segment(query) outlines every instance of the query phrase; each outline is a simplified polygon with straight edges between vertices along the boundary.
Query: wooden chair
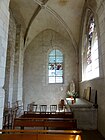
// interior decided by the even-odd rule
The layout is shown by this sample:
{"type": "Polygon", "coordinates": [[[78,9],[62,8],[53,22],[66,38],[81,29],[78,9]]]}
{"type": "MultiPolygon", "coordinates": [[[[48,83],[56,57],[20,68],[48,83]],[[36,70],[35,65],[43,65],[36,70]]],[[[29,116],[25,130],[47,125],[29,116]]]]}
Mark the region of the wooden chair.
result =
{"type": "Polygon", "coordinates": [[[27,105],[27,111],[32,112],[33,110],[35,110],[36,105],[35,105],[35,102],[33,102],[27,105]],[[35,106],[35,107],[34,106],[35,106]]]}
{"type": "Polygon", "coordinates": [[[10,119],[10,113],[6,113],[8,114],[4,114],[3,119],[3,129],[9,129],[10,119]]]}
{"type": "Polygon", "coordinates": [[[57,111],[57,105],[50,105],[50,112],[53,113],[57,111]]]}
{"type": "Polygon", "coordinates": [[[40,113],[46,113],[47,109],[47,105],[40,105],[40,113]]]}
{"type": "Polygon", "coordinates": [[[58,108],[59,112],[63,110],[65,111],[65,106],[64,99],[61,99],[60,103],[58,104],[58,108]]]}
{"type": "Polygon", "coordinates": [[[31,107],[29,103],[27,106],[27,111],[28,111],[32,110],[29,108],[31,107]]]}
{"type": "Polygon", "coordinates": [[[10,120],[9,124],[10,128],[13,128],[14,119],[17,117],[17,112],[18,108],[13,108],[12,110],[11,108],[10,120]]]}
{"type": "Polygon", "coordinates": [[[33,104],[31,105],[32,109],[32,112],[36,112],[37,110],[37,106],[39,105],[35,104],[33,104]]]}
{"type": "Polygon", "coordinates": [[[17,105],[17,117],[21,116],[23,113],[23,104],[22,100],[18,100],[16,101],[17,105]]]}
{"type": "Polygon", "coordinates": [[[17,108],[11,108],[6,114],[4,111],[3,124],[3,129],[9,129],[13,127],[14,119],[15,118],[17,117],[17,108]]]}

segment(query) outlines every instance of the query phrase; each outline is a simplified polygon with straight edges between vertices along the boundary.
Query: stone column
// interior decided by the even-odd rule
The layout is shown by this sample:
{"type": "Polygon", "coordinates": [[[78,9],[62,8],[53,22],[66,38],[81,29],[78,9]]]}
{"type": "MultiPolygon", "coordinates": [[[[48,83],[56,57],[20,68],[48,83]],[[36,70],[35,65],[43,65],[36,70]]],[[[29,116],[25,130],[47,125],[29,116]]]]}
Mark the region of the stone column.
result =
{"type": "Polygon", "coordinates": [[[16,30],[16,38],[15,53],[15,57],[14,72],[14,83],[13,92],[13,96],[12,100],[14,101],[18,100],[22,100],[23,98],[23,85],[22,87],[23,79],[23,49],[24,43],[21,27],[21,25],[17,25],[16,30]]]}
{"type": "Polygon", "coordinates": [[[2,129],[3,112],[4,107],[4,103],[5,93],[3,88],[4,84],[5,74],[6,58],[7,48],[8,33],[9,19],[9,13],[8,8],[9,10],[9,4],[10,0],[0,0],[0,129],[2,129]]]}
{"type": "Polygon", "coordinates": [[[5,80],[5,87],[4,85],[5,91],[5,105],[9,104],[8,103],[8,101],[10,102],[10,106],[11,106],[13,93],[13,84],[14,68],[14,62],[15,52],[15,48],[16,32],[16,24],[11,12],[10,13],[9,28],[8,38],[8,42],[7,55],[6,65],[5,80]]]}

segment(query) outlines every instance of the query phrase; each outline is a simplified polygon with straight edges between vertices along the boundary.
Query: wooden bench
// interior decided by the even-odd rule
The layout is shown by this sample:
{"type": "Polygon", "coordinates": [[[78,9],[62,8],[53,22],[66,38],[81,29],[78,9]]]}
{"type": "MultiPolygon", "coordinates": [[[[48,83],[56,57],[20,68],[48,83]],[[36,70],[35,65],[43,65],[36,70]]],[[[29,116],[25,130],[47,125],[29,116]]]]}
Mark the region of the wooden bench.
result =
{"type": "Polygon", "coordinates": [[[3,122],[3,129],[7,129],[12,128],[14,118],[16,118],[17,110],[17,108],[11,109],[11,108],[7,110],[9,111],[5,112],[4,111],[3,122]]]}
{"type": "Polygon", "coordinates": [[[73,129],[77,129],[77,123],[76,119],[66,118],[15,118],[14,120],[13,129],[17,128],[15,127],[21,127],[19,128],[24,129],[24,127],[42,127],[46,128],[61,129],[66,129],[64,130],[69,129],[69,130],[73,129]]]}
{"type": "Polygon", "coordinates": [[[23,105],[21,100],[19,100],[17,101],[12,103],[12,107],[10,107],[10,103],[8,103],[8,106],[5,106],[3,116],[3,129],[8,129],[12,128],[13,124],[13,122],[14,118],[18,117],[18,115],[19,117],[22,112],[23,105]]]}
{"type": "Polygon", "coordinates": [[[71,112],[56,112],[54,113],[50,112],[46,112],[46,115],[45,113],[41,113],[41,114],[38,112],[36,113],[25,111],[23,115],[22,114],[21,118],[73,118],[73,113],[71,112]]]}
{"type": "Polygon", "coordinates": [[[2,133],[0,133],[0,140],[30,140],[28,139],[33,140],[79,140],[83,139],[81,137],[82,132],[80,131],[63,130],[62,130],[0,130],[0,132],[4,132],[2,133]]]}

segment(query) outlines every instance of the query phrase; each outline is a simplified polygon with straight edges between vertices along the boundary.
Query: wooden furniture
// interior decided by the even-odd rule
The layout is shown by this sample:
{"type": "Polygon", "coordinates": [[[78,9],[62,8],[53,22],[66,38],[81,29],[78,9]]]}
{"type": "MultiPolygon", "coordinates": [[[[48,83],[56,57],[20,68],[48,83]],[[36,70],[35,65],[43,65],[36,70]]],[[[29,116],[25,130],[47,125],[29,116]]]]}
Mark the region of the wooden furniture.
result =
{"type": "Polygon", "coordinates": [[[32,112],[37,112],[37,104],[33,104],[32,107],[32,112]]]}
{"type": "Polygon", "coordinates": [[[77,129],[77,124],[76,119],[66,118],[15,118],[14,120],[13,129],[18,128],[16,127],[21,127],[19,128],[24,129],[24,127],[41,127],[55,129],[63,129],[68,130],[66,129],[70,130],[77,129]]]}
{"type": "Polygon", "coordinates": [[[32,111],[31,104],[28,104],[27,107],[27,111],[32,111]]]}
{"type": "Polygon", "coordinates": [[[9,123],[10,119],[10,113],[8,113],[4,115],[3,118],[3,129],[9,129],[10,125],[10,121],[9,123]]]}
{"type": "Polygon", "coordinates": [[[36,111],[37,109],[37,104],[36,106],[35,102],[33,102],[27,105],[27,111],[36,111]]]}
{"type": "Polygon", "coordinates": [[[32,112],[24,111],[24,114],[19,117],[24,118],[73,118],[73,113],[71,112],[57,112],[53,113],[49,112],[46,112],[46,114],[44,113],[40,114],[40,112],[34,113],[36,112],[32,112]]]}
{"type": "Polygon", "coordinates": [[[7,109],[7,105],[5,109],[4,107],[3,121],[3,129],[8,129],[12,128],[14,119],[15,117],[19,117],[20,116],[22,111],[23,111],[23,105],[21,100],[17,100],[17,101],[12,103],[12,107],[10,107],[10,102],[8,107],[7,109]]]}
{"type": "Polygon", "coordinates": [[[61,109],[62,111],[65,106],[64,99],[61,99],[60,103],[58,104],[58,108],[59,112],[61,109]]]}
{"type": "Polygon", "coordinates": [[[36,112],[37,110],[37,104],[28,104],[27,109],[27,111],[36,112]]]}
{"type": "Polygon", "coordinates": [[[82,138],[82,132],[80,131],[72,130],[74,131],[70,130],[9,130],[5,131],[7,130],[3,131],[5,130],[0,130],[0,132],[3,132],[1,133],[0,134],[0,140],[81,140],[82,138]]]}
{"type": "Polygon", "coordinates": [[[17,108],[12,108],[14,109],[11,108],[7,111],[9,112],[4,112],[3,121],[3,129],[7,129],[12,128],[13,124],[14,118],[16,118],[17,114],[17,108]]]}
{"type": "Polygon", "coordinates": [[[40,113],[46,113],[47,109],[47,105],[40,105],[40,113]]]}
{"type": "Polygon", "coordinates": [[[57,110],[57,105],[50,105],[50,111],[51,113],[55,113],[57,110]]]}

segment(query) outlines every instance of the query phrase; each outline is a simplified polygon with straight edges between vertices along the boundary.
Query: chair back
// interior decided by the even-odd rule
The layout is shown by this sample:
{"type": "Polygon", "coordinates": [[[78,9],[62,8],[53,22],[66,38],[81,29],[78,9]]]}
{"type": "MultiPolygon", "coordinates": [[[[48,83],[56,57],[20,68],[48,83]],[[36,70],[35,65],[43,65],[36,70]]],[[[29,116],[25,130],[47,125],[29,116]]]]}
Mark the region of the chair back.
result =
{"type": "Polygon", "coordinates": [[[36,112],[37,106],[35,103],[36,102],[33,102],[27,105],[27,111],[31,112],[35,110],[36,112]],[[34,108],[34,106],[35,106],[35,107],[34,108]]]}
{"type": "Polygon", "coordinates": [[[40,113],[46,113],[47,109],[47,105],[40,105],[40,113]]]}
{"type": "Polygon", "coordinates": [[[36,112],[37,110],[37,104],[33,104],[31,105],[32,107],[32,112],[36,112]]]}
{"type": "Polygon", "coordinates": [[[50,112],[56,112],[57,110],[57,105],[50,105],[50,112]]]}
{"type": "Polygon", "coordinates": [[[27,107],[27,111],[32,111],[31,104],[28,104],[27,107]]]}

